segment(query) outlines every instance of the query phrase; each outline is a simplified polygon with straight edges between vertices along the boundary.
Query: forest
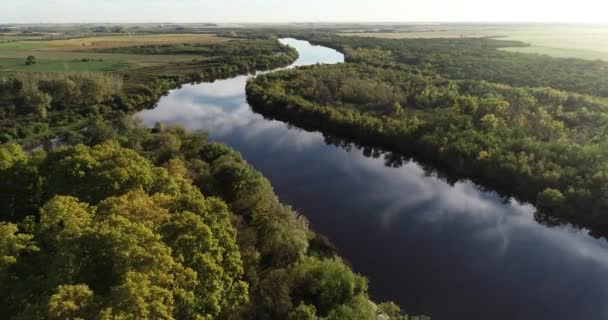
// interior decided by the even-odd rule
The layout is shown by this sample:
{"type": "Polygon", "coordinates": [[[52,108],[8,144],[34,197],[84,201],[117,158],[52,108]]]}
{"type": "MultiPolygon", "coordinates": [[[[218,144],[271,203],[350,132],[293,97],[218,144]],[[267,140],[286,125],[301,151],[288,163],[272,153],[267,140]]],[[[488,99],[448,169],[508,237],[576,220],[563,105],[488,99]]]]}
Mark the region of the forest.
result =
{"type": "Polygon", "coordinates": [[[368,295],[367,279],[353,271],[326,238],[313,232],[302,215],[280,202],[268,180],[228,146],[208,141],[206,132],[190,132],[179,126],[144,127],[130,115],[135,111],[152,106],[167,91],[185,83],[224,77],[236,73],[285,65],[296,59],[298,53],[273,41],[256,49],[249,44],[220,46],[204,53],[212,63],[200,63],[200,71],[175,64],[123,73],[15,73],[3,75],[0,81],[0,256],[0,314],[7,319],[320,319],[375,319],[379,314],[391,319],[409,319],[395,303],[374,304],[368,295]]]}
{"type": "MultiPolygon", "coordinates": [[[[0,168],[2,199],[0,286],[1,313],[16,319],[46,318],[51,319],[81,318],[86,319],[173,319],[199,318],[210,319],[318,319],[369,319],[377,312],[368,301],[366,279],[352,272],[327,244],[312,232],[304,218],[280,203],[268,181],[227,146],[207,141],[204,133],[190,133],[179,127],[158,127],[153,131],[133,124],[119,129],[110,140],[91,146],[80,144],[26,154],[17,144],[5,144],[0,147],[0,168]]],[[[395,313],[395,305],[385,304],[379,306],[395,313]]]]}
{"type": "MultiPolygon", "coordinates": [[[[606,142],[608,125],[608,99],[547,87],[518,86],[475,79],[474,74],[468,78],[455,80],[428,66],[418,67],[409,63],[401,63],[399,68],[393,67],[393,57],[400,54],[393,47],[383,48],[385,40],[363,40],[363,44],[376,43],[377,49],[358,48],[360,40],[353,39],[346,50],[348,63],[340,65],[314,66],[264,75],[250,81],[247,88],[248,98],[255,110],[270,117],[281,119],[311,130],[318,130],[375,147],[381,147],[433,165],[460,179],[470,179],[492,189],[536,205],[538,221],[548,224],[571,223],[590,228],[595,235],[604,235],[608,228],[606,185],[608,185],[606,142]]],[[[460,52],[455,50],[452,60],[460,59],[460,52]]],[[[404,48],[408,46],[409,40],[402,40],[404,48]]],[[[557,77],[544,84],[561,79],[557,77]]]]}

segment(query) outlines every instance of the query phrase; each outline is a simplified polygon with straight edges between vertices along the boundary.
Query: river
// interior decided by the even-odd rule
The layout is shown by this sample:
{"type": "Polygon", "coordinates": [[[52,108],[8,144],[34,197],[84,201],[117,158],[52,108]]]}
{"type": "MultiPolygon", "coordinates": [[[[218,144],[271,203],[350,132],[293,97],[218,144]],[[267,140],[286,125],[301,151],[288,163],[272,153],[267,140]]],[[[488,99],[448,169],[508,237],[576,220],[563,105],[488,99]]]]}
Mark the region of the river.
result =
{"type": "MultiPolygon", "coordinates": [[[[356,146],[338,147],[328,143],[321,133],[304,131],[281,122],[266,119],[252,111],[246,101],[245,88],[248,75],[225,80],[184,86],[161,99],[155,109],[142,111],[137,115],[150,127],[158,121],[168,124],[180,124],[192,130],[207,130],[211,140],[225,143],[242,153],[245,159],[269,178],[281,200],[308,217],[314,230],[327,236],[337,247],[340,254],[351,263],[354,269],[369,278],[370,294],[375,301],[393,300],[411,314],[426,314],[437,320],[459,319],[536,320],[608,319],[608,242],[589,237],[586,232],[567,227],[546,227],[533,219],[534,208],[480,189],[468,180],[451,184],[425,171],[414,161],[398,167],[386,166],[383,158],[368,157],[356,146]]],[[[320,63],[340,63],[345,59],[339,52],[293,39],[280,40],[298,49],[300,57],[292,67],[320,63]]]]}

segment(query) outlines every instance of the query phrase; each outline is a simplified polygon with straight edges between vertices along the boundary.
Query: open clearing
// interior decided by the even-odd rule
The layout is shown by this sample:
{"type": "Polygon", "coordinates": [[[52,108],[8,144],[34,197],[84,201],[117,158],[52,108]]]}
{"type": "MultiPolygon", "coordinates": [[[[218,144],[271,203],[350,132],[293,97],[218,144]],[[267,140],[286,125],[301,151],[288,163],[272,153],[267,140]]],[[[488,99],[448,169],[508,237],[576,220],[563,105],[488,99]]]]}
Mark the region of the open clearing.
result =
{"type": "Polygon", "coordinates": [[[341,35],[375,37],[393,39],[424,38],[448,38],[471,37],[502,37],[506,40],[517,40],[531,44],[531,47],[505,48],[505,50],[520,52],[545,54],[557,57],[588,59],[592,60],[599,59],[608,61],[608,28],[603,25],[550,25],[535,24],[531,25],[496,25],[492,26],[480,25],[442,25],[396,28],[394,32],[385,32],[375,33],[371,32],[357,33],[345,33],[341,35]]]}

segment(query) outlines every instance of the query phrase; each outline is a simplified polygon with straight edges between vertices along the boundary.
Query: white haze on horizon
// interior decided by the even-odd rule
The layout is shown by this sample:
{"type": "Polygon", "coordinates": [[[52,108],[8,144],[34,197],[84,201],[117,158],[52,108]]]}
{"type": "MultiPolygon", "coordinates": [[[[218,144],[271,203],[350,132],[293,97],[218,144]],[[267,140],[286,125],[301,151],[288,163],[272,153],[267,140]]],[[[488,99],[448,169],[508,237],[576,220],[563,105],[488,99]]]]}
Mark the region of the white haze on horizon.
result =
{"type": "Polygon", "coordinates": [[[128,22],[231,22],[235,23],[266,22],[453,22],[534,22],[557,23],[608,23],[608,2],[601,0],[582,0],[574,1],[552,0],[382,0],[204,0],[28,0],[0,0],[0,23],[47,23],[128,22]]]}

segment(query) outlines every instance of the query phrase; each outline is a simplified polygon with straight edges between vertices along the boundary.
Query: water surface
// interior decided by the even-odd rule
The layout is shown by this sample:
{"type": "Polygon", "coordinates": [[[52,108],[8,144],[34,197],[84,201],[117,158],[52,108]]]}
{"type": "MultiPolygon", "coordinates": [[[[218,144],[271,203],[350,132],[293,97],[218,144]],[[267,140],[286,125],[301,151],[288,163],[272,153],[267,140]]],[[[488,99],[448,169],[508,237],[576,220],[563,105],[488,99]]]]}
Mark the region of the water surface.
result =
{"type": "MultiPolygon", "coordinates": [[[[551,228],[538,224],[533,217],[534,208],[511,200],[506,201],[493,193],[480,191],[474,184],[465,181],[452,185],[428,173],[412,161],[397,168],[385,166],[384,158],[366,157],[358,147],[342,148],[327,144],[322,134],[303,131],[278,121],[268,120],[253,112],[246,101],[245,87],[248,76],[239,76],[231,79],[193,85],[186,85],[161,99],[157,108],[137,114],[150,127],[158,121],[168,124],[180,124],[192,130],[204,129],[210,132],[210,139],[228,144],[237,150],[269,179],[283,202],[291,205],[310,219],[313,229],[329,237],[356,271],[368,277],[372,297],[376,300],[394,300],[410,313],[431,315],[434,320],[472,319],[537,320],[608,319],[608,245],[606,241],[593,239],[584,232],[565,227],[551,228]]],[[[301,55],[295,66],[319,63],[340,63],[344,57],[336,51],[291,39],[281,40],[296,47],[301,55]]]]}

